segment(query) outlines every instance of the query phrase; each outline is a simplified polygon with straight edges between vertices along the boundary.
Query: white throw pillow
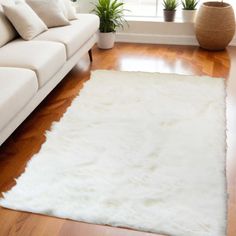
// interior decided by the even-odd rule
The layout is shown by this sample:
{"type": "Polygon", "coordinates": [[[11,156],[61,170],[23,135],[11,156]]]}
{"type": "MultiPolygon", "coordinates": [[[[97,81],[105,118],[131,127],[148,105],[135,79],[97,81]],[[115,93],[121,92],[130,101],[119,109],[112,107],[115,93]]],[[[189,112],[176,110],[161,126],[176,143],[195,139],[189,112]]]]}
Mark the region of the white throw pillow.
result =
{"type": "Polygon", "coordinates": [[[43,22],[37,15],[26,3],[22,2],[19,2],[13,5],[2,5],[5,14],[10,21],[13,25],[21,37],[26,40],[30,40],[37,36],[39,34],[47,30],[47,27],[43,22]]]}
{"type": "Polygon", "coordinates": [[[70,23],[64,14],[62,7],[61,1],[59,0],[25,0],[36,13],[44,22],[47,26],[48,27],[53,27],[69,25],[70,23]]]}
{"type": "MultiPolygon", "coordinates": [[[[12,2],[8,0],[9,1],[0,0],[0,47],[1,47],[10,41],[14,39],[17,35],[17,33],[12,25],[4,14],[1,4],[7,3],[8,4],[12,2]]],[[[13,1],[12,4],[14,4],[13,1]]]]}
{"type": "Polygon", "coordinates": [[[66,11],[65,10],[65,14],[68,20],[73,20],[77,19],[76,10],[73,6],[71,1],[69,0],[62,0],[66,11]]]}
{"type": "Polygon", "coordinates": [[[0,7],[0,30],[1,34],[0,39],[0,47],[1,47],[16,37],[16,30],[15,32],[14,28],[9,21],[5,16],[3,12],[1,5],[0,7]]]}

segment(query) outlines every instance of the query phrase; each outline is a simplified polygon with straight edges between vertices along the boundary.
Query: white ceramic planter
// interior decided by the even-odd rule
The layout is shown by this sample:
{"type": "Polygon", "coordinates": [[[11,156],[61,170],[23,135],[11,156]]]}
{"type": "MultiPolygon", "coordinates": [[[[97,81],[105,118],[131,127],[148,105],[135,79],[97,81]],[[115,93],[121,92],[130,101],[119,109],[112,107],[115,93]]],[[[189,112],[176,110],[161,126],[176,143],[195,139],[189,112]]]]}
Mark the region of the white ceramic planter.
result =
{"type": "Polygon", "coordinates": [[[194,22],[195,20],[195,18],[197,10],[182,10],[182,18],[184,22],[194,22]]]}
{"type": "Polygon", "coordinates": [[[99,32],[98,35],[98,47],[102,49],[108,49],[113,48],[115,40],[115,32],[103,33],[99,32]]]}

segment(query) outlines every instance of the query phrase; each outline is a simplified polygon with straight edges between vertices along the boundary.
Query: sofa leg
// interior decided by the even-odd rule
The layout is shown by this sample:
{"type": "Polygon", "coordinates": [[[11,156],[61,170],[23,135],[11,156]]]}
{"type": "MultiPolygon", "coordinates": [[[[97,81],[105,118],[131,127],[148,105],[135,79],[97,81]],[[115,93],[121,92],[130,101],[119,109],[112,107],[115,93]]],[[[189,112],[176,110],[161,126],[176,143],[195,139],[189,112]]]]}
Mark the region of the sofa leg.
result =
{"type": "Polygon", "coordinates": [[[94,61],[93,60],[92,53],[92,49],[91,49],[88,51],[90,62],[94,61]]]}

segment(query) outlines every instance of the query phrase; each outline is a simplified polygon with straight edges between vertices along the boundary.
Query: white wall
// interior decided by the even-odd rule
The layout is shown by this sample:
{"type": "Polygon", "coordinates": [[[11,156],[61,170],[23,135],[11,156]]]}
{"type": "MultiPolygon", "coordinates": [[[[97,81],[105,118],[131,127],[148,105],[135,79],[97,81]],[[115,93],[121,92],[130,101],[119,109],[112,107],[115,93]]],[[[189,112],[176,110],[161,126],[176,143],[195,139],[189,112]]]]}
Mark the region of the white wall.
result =
{"type": "Polygon", "coordinates": [[[177,44],[192,45],[196,45],[197,41],[194,34],[194,28],[192,23],[174,22],[164,22],[152,20],[142,20],[138,19],[132,20],[132,18],[129,18],[128,21],[129,26],[127,26],[121,31],[117,32],[117,41],[124,42],[148,43],[167,44],[177,44]]]}

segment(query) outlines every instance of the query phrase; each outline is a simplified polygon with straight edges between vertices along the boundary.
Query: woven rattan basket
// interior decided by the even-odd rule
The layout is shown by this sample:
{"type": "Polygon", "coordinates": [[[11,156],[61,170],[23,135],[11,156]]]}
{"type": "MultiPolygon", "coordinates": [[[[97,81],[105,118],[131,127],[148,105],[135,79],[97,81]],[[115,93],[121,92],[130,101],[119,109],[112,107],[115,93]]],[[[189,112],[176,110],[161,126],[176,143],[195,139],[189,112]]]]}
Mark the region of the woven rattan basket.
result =
{"type": "Polygon", "coordinates": [[[231,5],[226,3],[218,2],[206,2],[201,5],[196,18],[195,27],[195,31],[197,39],[201,47],[205,49],[212,50],[221,50],[225,49],[232,39],[234,35],[235,31],[235,17],[233,9],[231,5]]]}

